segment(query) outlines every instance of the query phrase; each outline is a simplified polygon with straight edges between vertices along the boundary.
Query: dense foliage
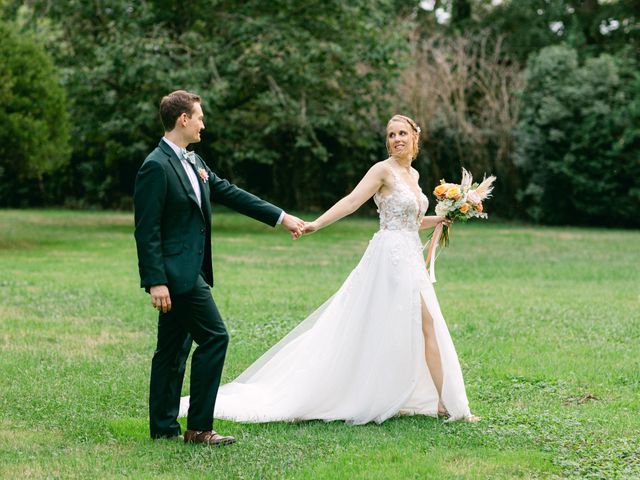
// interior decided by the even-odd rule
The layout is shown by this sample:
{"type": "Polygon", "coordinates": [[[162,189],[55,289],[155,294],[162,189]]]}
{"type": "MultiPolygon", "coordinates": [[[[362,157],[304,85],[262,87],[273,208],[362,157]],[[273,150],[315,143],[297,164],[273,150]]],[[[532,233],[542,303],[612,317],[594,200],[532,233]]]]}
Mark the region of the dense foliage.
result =
{"type": "Polygon", "coordinates": [[[613,53],[628,48],[640,55],[640,0],[506,0],[495,8],[488,11],[478,22],[480,26],[501,34],[505,37],[505,44],[512,57],[524,62],[530,54],[550,45],[564,44],[577,50],[584,56],[596,56],[601,53],[613,53]]]}
{"type": "Polygon", "coordinates": [[[71,185],[70,193],[90,204],[119,205],[131,194],[135,172],[150,149],[156,145],[162,131],[156,113],[161,96],[181,87],[202,95],[207,127],[202,143],[194,147],[228,178],[290,206],[309,206],[335,198],[363,171],[384,145],[379,136],[389,111],[384,95],[399,66],[394,56],[402,47],[401,31],[389,23],[391,3],[383,0],[350,2],[332,1],[249,1],[241,0],[193,2],[192,8],[180,1],[119,1],[100,6],[82,1],[56,2],[34,1],[30,24],[43,15],[53,19],[62,34],[48,39],[60,65],[65,69],[73,117],[74,156],[65,180],[71,185]]]}
{"type": "Polygon", "coordinates": [[[531,57],[527,68],[526,87],[523,94],[521,118],[516,133],[516,161],[522,168],[528,181],[526,188],[521,194],[530,216],[536,220],[553,223],[571,223],[640,226],[640,217],[636,214],[640,199],[640,74],[634,61],[605,54],[595,58],[589,58],[580,66],[576,50],[561,46],[546,47],[538,54],[531,57]]]}
{"type": "Polygon", "coordinates": [[[0,126],[0,198],[6,204],[21,205],[23,198],[30,195],[46,198],[50,196],[42,182],[43,175],[57,171],[67,163],[69,158],[69,126],[64,91],[61,87],[52,61],[43,48],[28,36],[19,35],[11,24],[0,20],[0,59],[0,126]]]}
{"type": "MultiPolygon", "coordinates": [[[[135,172],[162,133],[156,113],[161,96],[180,87],[203,96],[206,127],[201,144],[194,146],[221,175],[289,209],[322,209],[350,190],[373,162],[385,158],[383,128],[391,113],[404,113],[417,119],[426,134],[417,164],[427,191],[442,177],[455,181],[462,165],[479,177],[484,172],[499,175],[492,210],[501,216],[527,218],[542,222],[637,226],[628,209],[638,192],[638,64],[640,60],[640,0],[502,0],[357,0],[346,2],[335,0],[196,0],[115,0],[108,2],[29,0],[5,0],[0,6],[4,26],[13,32],[3,49],[11,59],[5,69],[23,63],[37,66],[55,90],[58,70],[72,120],[70,142],[63,113],[56,115],[60,122],[32,135],[27,128],[9,138],[43,164],[19,162],[24,171],[5,168],[14,161],[3,151],[1,158],[0,205],[64,204],[68,206],[129,208],[135,172]],[[606,206],[611,191],[625,191],[624,202],[606,206]],[[18,40],[41,52],[35,55],[21,55],[18,40]],[[560,202],[548,194],[560,190],[566,193],[560,202]],[[600,196],[586,203],[586,191],[600,196]],[[549,102],[558,104],[561,111],[551,109],[549,102]]],[[[12,98],[45,125],[51,125],[40,112],[48,102],[34,104],[30,87],[12,98]]],[[[4,101],[0,115],[9,115],[16,107],[4,101]]],[[[61,109],[65,100],[60,90],[54,105],[61,109]]],[[[32,79],[15,77],[26,86],[32,79]]],[[[2,96],[13,82],[4,82],[2,96]]]]}

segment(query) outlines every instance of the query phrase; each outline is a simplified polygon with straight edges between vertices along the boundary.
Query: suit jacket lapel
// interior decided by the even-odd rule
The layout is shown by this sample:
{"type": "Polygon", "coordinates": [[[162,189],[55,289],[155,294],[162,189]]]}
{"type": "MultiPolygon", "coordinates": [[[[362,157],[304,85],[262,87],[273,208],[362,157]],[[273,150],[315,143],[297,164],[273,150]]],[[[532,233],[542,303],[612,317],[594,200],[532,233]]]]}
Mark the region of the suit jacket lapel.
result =
{"type": "Polygon", "coordinates": [[[201,210],[197,198],[187,174],[184,169],[180,160],[170,146],[161,140],[159,146],[169,157],[169,162],[176,173],[188,197],[193,200],[196,206],[201,210]]]}
{"type": "MultiPolygon", "coordinates": [[[[210,197],[208,185],[204,183],[204,182],[196,170],[196,177],[198,178],[198,182],[200,187],[201,195],[202,210],[205,217],[210,222],[211,214],[210,197]]],[[[198,163],[198,159],[196,162],[198,163]]]]}

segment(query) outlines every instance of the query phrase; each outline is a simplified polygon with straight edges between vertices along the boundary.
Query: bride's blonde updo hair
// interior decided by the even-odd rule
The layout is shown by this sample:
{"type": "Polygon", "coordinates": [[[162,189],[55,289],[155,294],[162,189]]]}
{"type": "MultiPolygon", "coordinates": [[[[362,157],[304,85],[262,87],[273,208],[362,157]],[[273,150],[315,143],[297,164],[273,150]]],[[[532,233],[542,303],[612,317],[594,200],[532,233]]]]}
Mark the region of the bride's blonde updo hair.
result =
{"type": "MultiPolygon", "coordinates": [[[[411,158],[414,159],[417,157],[419,150],[419,142],[421,134],[421,129],[414,120],[404,115],[397,114],[390,119],[387,124],[387,128],[392,122],[397,121],[401,121],[405,123],[410,127],[409,130],[412,134],[412,153],[411,158]]],[[[386,136],[386,145],[388,153],[391,157],[391,147],[388,136],[386,136]]]]}

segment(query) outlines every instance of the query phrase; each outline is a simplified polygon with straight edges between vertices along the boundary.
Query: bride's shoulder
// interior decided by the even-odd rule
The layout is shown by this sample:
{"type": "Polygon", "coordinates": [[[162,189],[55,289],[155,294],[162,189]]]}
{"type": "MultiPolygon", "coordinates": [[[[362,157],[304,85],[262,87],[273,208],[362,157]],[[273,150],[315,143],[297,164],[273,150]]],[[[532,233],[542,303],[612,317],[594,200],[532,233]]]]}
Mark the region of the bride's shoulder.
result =
{"type": "Polygon", "coordinates": [[[379,161],[374,164],[369,170],[374,171],[385,174],[391,172],[390,160],[386,158],[386,160],[379,161]]]}
{"type": "Polygon", "coordinates": [[[372,174],[386,182],[388,177],[392,175],[391,168],[387,159],[373,164],[369,170],[370,174],[372,174]]]}

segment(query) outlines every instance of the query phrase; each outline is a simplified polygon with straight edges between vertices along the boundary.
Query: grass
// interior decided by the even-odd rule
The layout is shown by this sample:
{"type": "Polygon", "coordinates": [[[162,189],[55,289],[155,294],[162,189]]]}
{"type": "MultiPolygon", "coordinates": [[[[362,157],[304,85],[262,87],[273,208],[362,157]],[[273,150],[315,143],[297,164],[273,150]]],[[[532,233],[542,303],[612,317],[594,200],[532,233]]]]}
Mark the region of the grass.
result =
{"type": "MultiPolygon", "coordinates": [[[[156,316],[138,282],[131,214],[3,210],[0,217],[0,478],[69,478],[92,477],[175,478],[213,477],[236,478],[478,478],[640,478],[640,268],[640,231],[515,226],[480,222],[454,228],[451,246],[439,258],[437,292],[460,358],[473,411],[484,418],[480,424],[447,423],[428,417],[393,418],[381,425],[349,426],[335,421],[252,425],[216,421],[216,428],[239,439],[235,446],[219,449],[148,440],[147,393],[150,360],[154,346],[156,316]]],[[[293,242],[284,234],[233,213],[214,214],[214,264],[217,284],[212,291],[232,336],[223,381],[232,379],[337,289],[360,258],[377,224],[371,219],[347,219],[312,237],[293,242]]]]}

